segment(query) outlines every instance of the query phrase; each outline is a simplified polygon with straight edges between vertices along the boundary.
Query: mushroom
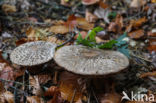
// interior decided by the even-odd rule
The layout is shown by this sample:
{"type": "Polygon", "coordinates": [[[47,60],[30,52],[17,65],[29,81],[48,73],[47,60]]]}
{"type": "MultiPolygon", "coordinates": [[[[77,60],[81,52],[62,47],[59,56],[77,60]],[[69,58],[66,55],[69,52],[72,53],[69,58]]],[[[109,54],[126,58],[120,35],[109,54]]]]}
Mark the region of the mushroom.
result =
{"type": "Polygon", "coordinates": [[[53,43],[42,41],[37,41],[33,42],[29,42],[21,45],[13,50],[10,56],[11,61],[15,64],[23,66],[33,66],[45,63],[52,59],[53,58],[55,49],[57,45],[53,43]]]}
{"type": "MultiPolygon", "coordinates": [[[[53,43],[42,41],[36,41],[34,42],[29,42],[21,45],[16,48],[12,51],[10,55],[10,59],[12,62],[12,63],[22,66],[26,67],[26,70],[24,76],[24,81],[27,81],[23,84],[29,84],[29,72],[28,74],[27,70],[32,73],[40,72],[41,70],[37,68],[36,67],[36,66],[40,66],[40,65],[49,61],[53,58],[55,50],[55,49],[57,45],[53,43]]],[[[30,89],[25,85],[24,85],[25,91],[30,89]]],[[[26,101],[26,96],[24,96],[23,101],[26,101]]]]}
{"type": "Polygon", "coordinates": [[[82,0],[82,4],[87,5],[92,5],[99,2],[101,0],[82,0]]]}
{"type": "MultiPolygon", "coordinates": [[[[97,77],[105,76],[104,80],[108,78],[111,75],[107,76],[106,75],[119,72],[119,71],[123,70],[129,65],[129,61],[127,57],[123,54],[117,51],[107,50],[102,50],[94,48],[90,48],[85,46],[79,45],[71,45],[69,46],[65,46],[57,50],[54,56],[54,59],[57,64],[62,67],[66,70],[75,74],[81,75],[84,80],[86,81],[85,85],[91,87],[86,87],[87,92],[88,91],[88,95],[90,95],[90,93],[89,91],[93,91],[92,94],[94,91],[92,87],[93,86],[97,87],[96,86],[95,81],[102,81],[97,77]]],[[[105,83],[104,88],[106,88],[109,86],[107,85],[109,84],[105,83]]],[[[95,94],[94,97],[96,98],[95,94]]]]}
{"type": "Polygon", "coordinates": [[[65,68],[66,70],[77,74],[91,76],[95,75],[96,76],[105,75],[109,74],[116,73],[124,69],[129,65],[129,61],[127,57],[123,54],[117,51],[107,50],[102,50],[79,45],[73,45],[69,46],[65,46],[57,50],[54,56],[54,59],[58,65],[65,68]]]}

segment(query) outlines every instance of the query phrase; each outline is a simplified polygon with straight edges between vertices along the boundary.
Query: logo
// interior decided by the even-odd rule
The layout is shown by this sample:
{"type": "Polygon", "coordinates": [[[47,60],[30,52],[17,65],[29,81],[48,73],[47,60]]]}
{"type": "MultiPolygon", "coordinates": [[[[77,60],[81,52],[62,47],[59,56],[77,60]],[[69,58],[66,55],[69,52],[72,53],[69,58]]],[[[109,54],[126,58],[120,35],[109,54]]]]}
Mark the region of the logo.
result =
{"type": "Polygon", "coordinates": [[[149,94],[149,95],[141,93],[133,93],[135,92],[131,91],[130,98],[124,90],[123,93],[122,91],[123,96],[121,100],[135,101],[139,101],[146,102],[144,101],[149,102],[154,102],[155,98],[154,94],[149,94]]]}

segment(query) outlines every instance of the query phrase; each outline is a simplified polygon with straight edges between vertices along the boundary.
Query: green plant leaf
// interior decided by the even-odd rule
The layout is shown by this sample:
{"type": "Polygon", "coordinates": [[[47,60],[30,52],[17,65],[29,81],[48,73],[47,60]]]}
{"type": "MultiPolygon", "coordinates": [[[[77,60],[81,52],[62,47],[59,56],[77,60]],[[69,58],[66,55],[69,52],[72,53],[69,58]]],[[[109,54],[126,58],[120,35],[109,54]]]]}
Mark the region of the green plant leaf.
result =
{"type": "Polygon", "coordinates": [[[95,37],[97,32],[99,32],[103,30],[104,29],[100,27],[96,27],[92,29],[85,38],[87,40],[91,41],[92,42],[96,42],[95,37]]]}
{"type": "Polygon", "coordinates": [[[116,17],[117,13],[118,12],[111,12],[108,14],[108,18],[110,18],[114,19],[116,17]]]}
{"type": "Polygon", "coordinates": [[[117,42],[115,45],[119,47],[120,46],[126,44],[126,41],[123,41],[123,40],[127,35],[126,31],[123,35],[122,35],[116,40],[117,42]]]}
{"type": "Polygon", "coordinates": [[[112,40],[108,42],[107,43],[96,46],[101,49],[102,49],[106,48],[111,49],[116,42],[117,44],[117,41],[113,40],[112,40]]]}
{"type": "Polygon", "coordinates": [[[121,48],[117,48],[117,50],[125,55],[129,58],[130,56],[129,49],[127,49],[128,45],[124,45],[126,46],[122,46],[121,48]]]}

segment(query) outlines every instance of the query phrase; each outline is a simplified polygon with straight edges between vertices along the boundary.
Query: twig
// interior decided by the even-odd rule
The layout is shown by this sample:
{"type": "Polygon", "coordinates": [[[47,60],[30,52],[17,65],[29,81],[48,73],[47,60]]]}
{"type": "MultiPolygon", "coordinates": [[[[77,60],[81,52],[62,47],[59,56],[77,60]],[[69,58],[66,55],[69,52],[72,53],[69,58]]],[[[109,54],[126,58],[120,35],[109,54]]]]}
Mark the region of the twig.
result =
{"type": "Polygon", "coordinates": [[[70,102],[71,103],[75,102],[74,101],[74,100],[76,93],[77,89],[75,87],[74,92],[72,98],[70,102]]]}
{"type": "Polygon", "coordinates": [[[138,56],[134,55],[136,54],[131,53],[131,55],[138,58],[151,63],[153,61],[149,60],[148,60],[142,57],[138,56]]]}
{"type": "Polygon", "coordinates": [[[57,46],[56,48],[58,48],[65,45],[66,44],[72,40],[75,35],[75,34],[72,30],[72,33],[71,38],[66,41],[63,43],[57,46]]]}
{"type": "MultiPolygon", "coordinates": [[[[0,78],[0,81],[5,82],[12,82],[16,84],[23,85],[23,83],[14,81],[8,80],[7,80],[0,78]]],[[[29,87],[30,86],[32,85],[25,85],[29,87]]]]}
{"type": "Polygon", "coordinates": [[[98,99],[92,87],[91,89],[92,91],[97,103],[99,103],[98,99]]]}
{"type": "Polygon", "coordinates": [[[91,94],[89,92],[89,95],[87,103],[90,103],[90,98],[91,94]]]}

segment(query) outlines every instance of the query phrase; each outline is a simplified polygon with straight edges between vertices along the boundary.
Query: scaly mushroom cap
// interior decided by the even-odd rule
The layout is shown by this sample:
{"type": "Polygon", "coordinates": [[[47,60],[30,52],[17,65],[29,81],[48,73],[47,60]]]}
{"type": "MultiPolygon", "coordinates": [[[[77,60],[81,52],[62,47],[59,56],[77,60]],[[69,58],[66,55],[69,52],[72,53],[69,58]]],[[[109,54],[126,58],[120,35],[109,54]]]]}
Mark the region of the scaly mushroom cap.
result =
{"type": "Polygon", "coordinates": [[[84,75],[94,75],[96,76],[105,75],[118,72],[124,69],[129,65],[129,61],[127,57],[121,53],[117,51],[107,50],[103,50],[90,48],[85,46],[77,45],[73,45],[69,46],[65,46],[56,51],[55,56],[54,54],[54,59],[58,65],[59,65],[69,71],[77,74],[84,75]]]}
{"type": "Polygon", "coordinates": [[[47,62],[53,58],[54,53],[56,45],[57,44],[49,43],[51,42],[40,41],[36,41],[34,42],[30,42],[23,44],[18,47],[14,49],[10,56],[11,61],[16,64],[18,65],[27,66],[32,66],[41,64],[47,62]]]}

